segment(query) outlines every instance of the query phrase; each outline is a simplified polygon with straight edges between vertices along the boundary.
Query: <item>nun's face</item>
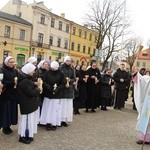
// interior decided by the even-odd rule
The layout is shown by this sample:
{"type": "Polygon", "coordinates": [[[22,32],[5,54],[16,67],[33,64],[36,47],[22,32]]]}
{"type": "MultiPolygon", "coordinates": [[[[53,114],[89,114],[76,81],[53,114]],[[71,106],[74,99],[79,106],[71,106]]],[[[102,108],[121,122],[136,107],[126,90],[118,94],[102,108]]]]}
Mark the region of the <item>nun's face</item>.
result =
{"type": "Polygon", "coordinates": [[[33,76],[35,72],[36,71],[33,71],[28,74],[29,76],[33,76]]]}
{"type": "Polygon", "coordinates": [[[37,62],[35,62],[31,63],[35,66],[37,65],[37,62]]]}
{"type": "Polygon", "coordinates": [[[71,60],[67,60],[65,63],[68,65],[71,65],[71,60]]]}
{"type": "Polygon", "coordinates": [[[93,63],[92,66],[93,69],[96,69],[97,65],[96,63],[93,63]]]}
{"type": "Polygon", "coordinates": [[[86,71],[86,66],[84,64],[82,67],[83,72],[84,71],[86,71]]]}
{"type": "Polygon", "coordinates": [[[49,64],[46,62],[45,61],[42,67],[44,69],[48,70],[49,68],[49,64]]]}
{"type": "Polygon", "coordinates": [[[13,68],[15,65],[15,63],[14,59],[9,59],[7,65],[9,68],[13,68]]]}

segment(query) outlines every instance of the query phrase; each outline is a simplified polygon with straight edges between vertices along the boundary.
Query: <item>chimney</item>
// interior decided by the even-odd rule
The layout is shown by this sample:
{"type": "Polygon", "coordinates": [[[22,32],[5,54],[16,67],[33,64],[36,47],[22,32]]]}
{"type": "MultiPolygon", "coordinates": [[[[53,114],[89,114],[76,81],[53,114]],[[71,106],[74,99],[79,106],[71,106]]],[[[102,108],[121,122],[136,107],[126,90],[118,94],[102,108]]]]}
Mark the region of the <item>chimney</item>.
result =
{"type": "Polygon", "coordinates": [[[65,18],[65,13],[61,13],[61,17],[64,18],[65,18]]]}
{"type": "Polygon", "coordinates": [[[88,24],[84,24],[84,27],[87,28],[88,28],[88,24]]]}

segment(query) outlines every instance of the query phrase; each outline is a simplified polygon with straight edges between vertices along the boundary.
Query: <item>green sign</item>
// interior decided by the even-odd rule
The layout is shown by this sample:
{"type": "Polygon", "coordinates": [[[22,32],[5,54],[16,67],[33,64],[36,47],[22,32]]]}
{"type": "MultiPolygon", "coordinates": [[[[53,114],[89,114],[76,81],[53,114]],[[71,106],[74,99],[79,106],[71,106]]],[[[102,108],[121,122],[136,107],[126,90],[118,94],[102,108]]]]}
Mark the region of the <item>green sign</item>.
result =
{"type": "Polygon", "coordinates": [[[28,48],[19,47],[15,47],[15,50],[24,51],[28,51],[28,48]]]}
{"type": "Polygon", "coordinates": [[[52,55],[58,56],[59,53],[61,53],[61,56],[64,56],[64,53],[56,51],[52,51],[52,55]]]}

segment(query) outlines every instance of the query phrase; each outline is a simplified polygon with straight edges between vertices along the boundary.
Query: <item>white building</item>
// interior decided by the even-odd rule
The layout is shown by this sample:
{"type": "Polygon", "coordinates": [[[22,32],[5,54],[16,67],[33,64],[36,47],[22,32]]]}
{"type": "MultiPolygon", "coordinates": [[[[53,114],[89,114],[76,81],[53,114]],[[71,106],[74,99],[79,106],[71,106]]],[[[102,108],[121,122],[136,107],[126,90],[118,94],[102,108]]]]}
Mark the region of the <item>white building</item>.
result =
{"type": "Polygon", "coordinates": [[[50,9],[47,8],[44,4],[44,2],[37,2],[33,1],[33,3],[28,5],[27,3],[23,2],[20,0],[10,0],[1,10],[1,11],[6,12],[10,14],[16,15],[26,20],[32,24],[33,24],[33,29],[31,45],[31,54],[29,55],[33,55],[37,57],[39,62],[42,59],[48,59],[52,60],[57,59],[61,57],[61,62],[63,58],[63,56],[68,55],[70,39],[70,21],[66,19],[64,14],[61,14],[61,16],[57,16],[57,15],[52,13],[50,9]]]}

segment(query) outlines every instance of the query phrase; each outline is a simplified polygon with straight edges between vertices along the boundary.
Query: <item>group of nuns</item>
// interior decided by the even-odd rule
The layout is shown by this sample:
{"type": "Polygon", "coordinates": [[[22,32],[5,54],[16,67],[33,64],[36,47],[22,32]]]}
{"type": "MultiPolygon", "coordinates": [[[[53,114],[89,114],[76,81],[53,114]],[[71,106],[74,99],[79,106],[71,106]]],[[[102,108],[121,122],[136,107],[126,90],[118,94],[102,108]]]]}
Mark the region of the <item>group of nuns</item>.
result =
{"type": "Polygon", "coordinates": [[[37,131],[37,126],[45,126],[47,130],[56,130],[58,126],[62,126],[66,127],[68,126],[67,122],[71,122],[73,118],[73,97],[74,91],[73,87],[75,83],[75,76],[73,68],[71,66],[71,59],[68,55],[64,58],[64,62],[60,67],[58,62],[54,61],[50,63],[48,61],[42,60],[37,66],[37,59],[34,57],[30,57],[25,65],[19,70],[16,69],[14,58],[10,56],[6,57],[2,66],[0,69],[0,129],[1,127],[4,134],[10,134],[14,131],[11,129],[11,125],[16,125],[18,121],[18,103],[19,105],[20,113],[18,129],[19,141],[26,144],[30,144],[34,140],[33,136],[37,131]]]}

